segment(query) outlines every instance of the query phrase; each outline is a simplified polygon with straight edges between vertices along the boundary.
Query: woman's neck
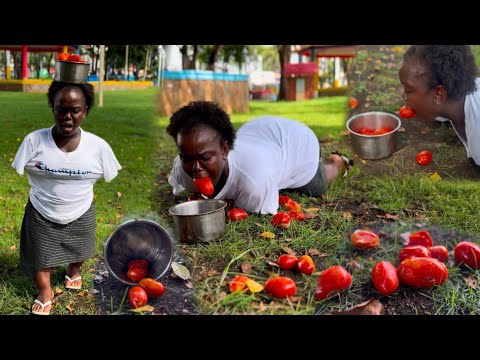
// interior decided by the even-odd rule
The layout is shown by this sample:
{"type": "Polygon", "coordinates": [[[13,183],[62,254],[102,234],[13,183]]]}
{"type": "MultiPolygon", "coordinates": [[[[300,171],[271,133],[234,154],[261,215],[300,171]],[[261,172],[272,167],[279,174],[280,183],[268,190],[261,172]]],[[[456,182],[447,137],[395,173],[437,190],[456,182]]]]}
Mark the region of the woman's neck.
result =
{"type": "Polygon", "coordinates": [[[464,110],[465,98],[458,100],[452,100],[446,103],[446,107],[440,116],[450,119],[456,130],[461,137],[466,140],[465,123],[465,112],[464,110]]]}

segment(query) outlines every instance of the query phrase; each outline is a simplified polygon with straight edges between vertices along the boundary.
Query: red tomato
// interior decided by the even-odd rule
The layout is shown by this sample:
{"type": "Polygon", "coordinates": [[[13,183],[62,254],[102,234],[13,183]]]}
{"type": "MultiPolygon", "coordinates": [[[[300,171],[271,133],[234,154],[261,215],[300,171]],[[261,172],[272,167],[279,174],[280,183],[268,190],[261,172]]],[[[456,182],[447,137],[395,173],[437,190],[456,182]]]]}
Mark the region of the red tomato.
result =
{"type": "Polygon", "coordinates": [[[135,308],[138,308],[146,305],[148,300],[147,294],[144,289],[140,286],[134,286],[130,288],[128,296],[130,305],[135,308]]]}
{"type": "Polygon", "coordinates": [[[137,267],[132,267],[128,270],[127,275],[127,277],[132,280],[136,282],[137,282],[146,277],[148,272],[149,271],[145,268],[137,267]]]}
{"type": "Polygon", "coordinates": [[[156,298],[160,296],[164,293],[165,289],[164,285],[161,283],[151,278],[143,278],[139,283],[140,286],[143,287],[149,299],[150,298],[156,298]]]}
{"type": "Polygon", "coordinates": [[[289,201],[285,202],[285,204],[284,204],[288,210],[292,211],[301,212],[302,210],[301,206],[295,201],[290,199],[289,201]]]}
{"type": "Polygon", "coordinates": [[[335,294],[350,287],[352,282],[352,278],[350,274],[343,267],[339,266],[333,266],[325,270],[320,273],[317,280],[317,285],[314,296],[315,300],[323,300],[334,295],[335,294]]]}
{"type": "Polygon", "coordinates": [[[463,264],[473,269],[477,269],[480,268],[480,246],[472,242],[464,241],[457,244],[454,251],[455,264],[463,264]]]}
{"type": "Polygon", "coordinates": [[[305,219],[305,215],[303,213],[297,212],[292,210],[288,213],[291,218],[296,220],[297,221],[304,221],[305,219]]]}
{"type": "Polygon", "coordinates": [[[415,116],[415,112],[414,109],[410,108],[406,106],[402,106],[399,111],[400,118],[401,117],[405,119],[411,118],[415,116]]]}
{"type": "Polygon", "coordinates": [[[274,297],[279,298],[285,298],[294,295],[296,291],[296,286],[295,282],[291,279],[287,277],[275,277],[267,280],[264,286],[265,291],[274,297]]]}
{"type": "Polygon", "coordinates": [[[393,130],[394,129],[390,128],[384,127],[386,128],[380,128],[373,131],[373,135],[380,135],[389,133],[393,131],[393,130]]]}
{"type": "Polygon", "coordinates": [[[424,150],[417,154],[416,159],[417,164],[424,166],[428,165],[431,161],[432,159],[432,155],[430,151],[426,150],[424,150]]]}
{"type": "Polygon", "coordinates": [[[307,275],[311,275],[314,271],[315,269],[315,265],[312,258],[308,255],[302,255],[298,260],[297,268],[299,272],[303,273],[307,275]]]}
{"type": "Polygon", "coordinates": [[[412,246],[407,246],[400,250],[399,254],[399,258],[400,262],[401,262],[406,259],[413,256],[416,257],[430,257],[431,255],[429,249],[423,246],[418,245],[414,245],[412,246]]]}
{"type": "Polygon", "coordinates": [[[410,257],[401,262],[398,268],[398,274],[400,282],[406,285],[424,288],[430,288],[437,285],[442,285],[446,280],[448,276],[448,271],[446,265],[434,258],[422,257],[410,257]]]}
{"type": "Polygon", "coordinates": [[[138,260],[133,260],[128,263],[128,269],[135,267],[146,269],[148,269],[149,265],[149,264],[148,260],[144,259],[136,259],[138,260]]]}
{"type": "Polygon", "coordinates": [[[242,275],[238,275],[231,281],[229,285],[229,289],[231,293],[238,291],[244,291],[248,289],[246,282],[246,281],[250,279],[246,276],[242,275]]]}
{"type": "Polygon", "coordinates": [[[57,59],[61,61],[67,61],[69,57],[69,54],[67,53],[60,53],[57,55],[57,59]]]}
{"type": "Polygon", "coordinates": [[[291,221],[291,217],[287,213],[281,212],[279,212],[273,216],[271,222],[273,226],[278,227],[285,229],[287,229],[290,225],[291,221]]]}
{"type": "Polygon", "coordinates": [[[363,128],[358,131],[358,134],[365,135],[372,135],[374,134],[374,130],[369,128],[363,128]]]}
{"type": "Polygon", "coordinates": [[[81,60],[79,55],[75,54],[70,54],[68,57],[67,61],[72,62],[80,62],[80,60],[81,60]]]}
{"type": "Polygon", "coordinates": [[[397,274],[397,270],[394,265],[387,261],[380,261],[376,263],[372,269],[371,276],[372,281],[374,286],[377,291],[383,295],[390,295],[396,291],[399,285],[399,280],[397,274]]]}
{"type": "Polygon", "coordinates": [[[198,190],[204,195],[208,197],[212,195],[214,191],[214,187],[212,182],[210,178],[208,177],[205,177],[201,178],[194,178],[193,181],[198,190]]]}
{"type": "Polygon", "coordinates": [[[447,248],[444,246],[433,246],[428,248],[430,252],[430,257],[434,258],[442,262],[447,262],[449,257],[449,254],[447,248]]]}
{"type": "Polygon", "coordinates": [[[238,208],[233,208],[235,209],[231,209],[228,213],[228,217],[233,221],[240,221],[245,220],[248,216],[247,212],[245,210],[238,208]]]}
{"type": "Polygon", "coordinates": [[[290,201],[292,201],[292,199],[288,196],[283,195],[279,196],[279,205],[283,205],[290,201]]]}
{"type": "Polygon", "coordinates": [[[431,237],[428,231],[422,230],[423,231],[419,231],[411,233],[409,237],[409,241],[407,245],[407,246],[418,245],[423,246],[428,248],[434,245],[431,237]]]}
{"type": "Polygon", "coordinates": [[[289,254],[283,254],[277,259],[277,263],[281,269],[290,270],[296,268],[298,263],[298,259],[296,256],[289,254]]]}
{"type": "Polygon", "coordinates": [[[361,249],[368,249],[375,248],[380,246],[380,240],[377,234],[367,230],[356,229],[351,236],[351,242],[354,247],[361,249]]]}
{"type": "Polygon", "coordinates": [[[350,109],[353,109],[351,110],[358,108],[358,102],[356,98],[352,97],[349,100],[349,105],[350,109]]]}

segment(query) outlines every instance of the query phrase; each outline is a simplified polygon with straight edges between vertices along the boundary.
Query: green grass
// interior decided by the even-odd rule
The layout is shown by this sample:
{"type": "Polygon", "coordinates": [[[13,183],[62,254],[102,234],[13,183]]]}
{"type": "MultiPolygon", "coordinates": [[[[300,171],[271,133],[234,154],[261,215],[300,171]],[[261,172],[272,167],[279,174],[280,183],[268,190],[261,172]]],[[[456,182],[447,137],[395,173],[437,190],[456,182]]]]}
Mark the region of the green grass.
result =
{"type": "MultiPolygon", "coordinates": [[[[365,293],[375,296],[368,276],[374,263],[350,246],[347,234],[351,229],[362,225],[360,207],[362,203],[369,209],[396,215],[405,223],[422,222],[471,234],[479,233],[478,211],[480,200],[477,181],[447,179],[434,183],[422,174],[409,176],[399,173],[392,177],[371,178],[355,167],[346,178],[335,183],[324,198],[291,195],[303,208],[318,208],[318,216],[304,223],[295,223],[287,230],[273,229],[269,215],[251,215],[243,222],[228,222],[223,240],[206,245],[190,245],[182,247],[194,281],[194,293],[202,314],[312,314],[344,309],[364,301],[365,293]],[[352,271],[353,281],[351,289],[325,301],[317,302],[313,300],[317,277],[281,270],[271,264],[287,249],[301,255],[313,251],[317,269],[315,274],[332,265],[349,266],[353,258],[362,268],[352,271]],[[290,300],[273,299],[264,292],[253,294],[229,294],[228,283],[235,275],[242,273],[241,264],[252,266],[248,276],[262,284],[271,275],[280,274],[293,277],[297,285],[297,296],[290,300]],[[265,230],[275,234],[274,240],[260,236],[265,230]],[[350,204],[351,217],[344,214],[346,204],[350,204]]],[[[111,183],[99,182],[95,185],[97,205],[97,240],[96,257],[102,256],[104,242],[116,226],[127,219],[138,217],[148,217],[171,229],[173,224],[167,212],[171,204],[171,188],[166,181],[176,150],[172,139],[165,133],[168,118],[153,115],[155,89],[105,92],[104,108],[94,108],[84,124],[84,128],[102,137],[110,143],[123,169],[111,183]]],[[[29,131],[52,125],[52,116],[44,94],[36,94],[3,92],[0,125],[3,130],[0,192],[0,310],[0,314],[28,314],[35,292],[34,283],[18,271],[19,232],[29,188],[26,178],[16,174],[10,164],[21,141],[29,131]]],[[[232,121],[237,128],[253,117],[273,114],[302,121],[311,127],[322,141],[322,153],[324,157],[337,148],[350,152],[342,137],[347,111],[347,97],[329,97],[306,101],[277,103],[252,101],[249,114],[232,114],[232,121]]],[[[438,314],[478,314],[480,294],[465,285],[464,277],[471,275],[479,279],[479,273],[449,265],[450,277],[443,286],[429,290],[418,290],[418,296],[430,302],[438,314]]],[[[52,314],[69,314],[72,307],[74,314],[96,314],[95,304],[90,294],[80,297],[74,292],[63,292],[56,300],[52,314]]],[[[374,258],[395,261],[401,244],[396,234],[393,241],[385,242],[371,254],[374,258]]],[[[92,289],[94,260],[88,260],[83,271],[85,288],[92,289]]],[[[59,268],[53,275],[53,285],[63,289],[63,269],[59,268]]],[[[115,307],[112,303],[110,313],[125,314],[125,304],[115,307]]],[[[187,199],[185,194],[174,200],[178,202],[187,199]]]]}

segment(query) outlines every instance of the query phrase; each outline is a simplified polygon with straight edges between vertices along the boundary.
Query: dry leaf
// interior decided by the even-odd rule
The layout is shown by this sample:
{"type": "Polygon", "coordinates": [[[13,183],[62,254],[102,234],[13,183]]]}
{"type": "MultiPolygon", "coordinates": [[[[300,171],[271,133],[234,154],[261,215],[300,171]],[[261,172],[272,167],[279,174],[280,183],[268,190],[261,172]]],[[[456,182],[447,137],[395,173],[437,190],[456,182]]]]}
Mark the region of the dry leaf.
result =
{"type": "Polygon", "coordinates": [[[259,235],[262,237],[270,238],[273,239],[275,238],[275,234],[274,234],[271,232],[266,231],[264,232],[263,232],[259,235]]]}
{"type": "Polygon", "coordinates": [[[476,289],[478,284],[477,285],[477,281],[473,275],[471,275],[467,278],[464,278],[466,284],[473,289],[476,289]]]}
{"type": "Polygon", "coordinates": [[[69,304],[67,304],[66,307],[69,311],[71,313],[73,313],[75,311],[71,305],[69,304]]]}
{"type": "Polygon", "coordinates": [[[398,131],[398,132],[402,133],[406,132],[406,130],[403,126],[399,128],[398,131]]]}
{"type": "Polygon", "coordinates": [[[311,207],[312,208],[307,208],[303,209],[304,211],[305,220],[306,219],[311,219],[316,217],[319,216],[318,213],[320,209],[319,208],[311,207]]]}
{"type": "Polygon", "coordinates": [[[247,274],[251,272],[252,267],[250,263],[248,262],[244,262],[240,265],[242,272],[247,274]]]}
{"type": "Polygon", "coordinates": [[[386,215],[385,213],[385,218],[395,220],[399,220],[400,218],[400,216],[398,215],[392,215],[387,213],[386,215]]]}
{"type": "Polygon", "coordinates": [[[82,297],[84,296],[85,292],[84,291],[80,291],[77,295],[77,296],[82,297]]]}
{"type": "Polygon", "coordinates": [[[185,282],[185,286],[190,289],[194,288],[193,287],[193,285],[191,281],[189,280],[185,282]]]}
{"type": "Polygon", "coordinates": [[[146,305],[139,308],[131,309],[129,311],[137,313],[144,312],[152,312],[156,309],[152,306],[150,305],[146,305]]]}
{"type": "Polygon", "coordinates": [[[287,253],[291,255],[297,256],[296,255],[298,254],[295,251],[290,248],[286,247],[283,247],[282,250],[287,253]]]}
{"type": "Polygon", "coordinates": [[[223,300],[227,295],[228,294],[224,291],[221,291],[219,295],[219,300],[223,300]]]}
{"type": "Polygon", "coordinates": [[[261,228],[265,227],[264,226],[263,224],[256,222],[254,222],[255,225],[261,228]]]}
{"type": "Polygon", "coordinates": [[[258,306],[258,310],[260,311],[264,311],[268,309],[268,308],[264,303],[262,300],[258,306]]]}
{"type": "Polygon", "coordinates": [[[352,218],[352,216],[351,212],[347,211],[344,211],[342,214],[343,218],[348,219],[352,218]]]}
{"type": "Polygon", "coordinates": [[[343,130],[340,132],[340,136],[347,136],[351,133],[347,130],[343,130]]]}
{"type": "Polygon", "coordinates": [[[122,215],[117,213],[115,216],[117,219],[122,217],[122,215]]]}
{"type": "Polygon", "coordinates": [[[279,267],[279,265],[277,263],[269,261],[267,261],[267,265],[268,264],[275,267],[279,267]]]}
{"type": "Polygon", "coordinates": [[[56,295],[63,293],[63,290],[58,287],[55,287],[55,294],[58,294],[56,295]]]}
{"type": "Polygon", "coordinates": [[[250,291],[253,293],[261,292],[262,291],[264,287],[262,285],[255,281],[251,279],[249,279],[245,281],[245,283],[250,291]]]}
{"type": "Polygon", "coordinates": [[[122,197],[122,193],[121,192],[117,192],[117,197],[120,198],[122,197]]]}
{"type": "Polygon", "coordinates": [[[17,248],[16,245],[13,245],[9,247],[9,250],[12,251],[16,251],[17,248]]]}
{"type": "Polygon", "coordinates": [[[357,270],[361,270],[363,269],[363,265],[359,262],[357,260],[351,259],[349,262],[349,267],[352,272],[353,272],[357,270]]]}
{"type": "Polygon", "coordinates": [[[321,252],[317,249],[312,249],[314,248],[310,249],[307,252],[308,255],[312,256],[316,256],[321,254],[321,252]]]}
{"type": "Polygon", "coordinates": [[[385,310],[383,304],[379,301],[375,299],[372,299],[367,301],[347,309],[342,311],[332,311],[326,315],[385,315],[385,310]]]}
{"type": "Polygon", "coordinates": [[[92,300],[94,298],[94,294],[92,293],[88,293],[87,295],[87,299],[90,300],[92,300]]]}
{"type": "Polygon", "coordinates": [[[433,182],[437,182],[442,180],[442,177],[437,173],[439,172],[436,172],[430,176],[430,178],[433,182]]]}
{"type": "Polygon", "coordinates": [[[172,262],[171,267],[174,274],[180,278],[184,280],[188,280],[191,276],[189,271],[186,267],[175,262],[172,262]]]}
{"type": "Polygon", "coordinates": [[[405,245],[409,242],[409,239],[411,232],[403,232],[405,233],[401,233],[400,236],[402,244],[405,245]]]}
{"type": "Polygon", "coordinates": [[[367,160],[363,159],[361,159],[361,163],[365,165],[367,164],[367,160]]]}

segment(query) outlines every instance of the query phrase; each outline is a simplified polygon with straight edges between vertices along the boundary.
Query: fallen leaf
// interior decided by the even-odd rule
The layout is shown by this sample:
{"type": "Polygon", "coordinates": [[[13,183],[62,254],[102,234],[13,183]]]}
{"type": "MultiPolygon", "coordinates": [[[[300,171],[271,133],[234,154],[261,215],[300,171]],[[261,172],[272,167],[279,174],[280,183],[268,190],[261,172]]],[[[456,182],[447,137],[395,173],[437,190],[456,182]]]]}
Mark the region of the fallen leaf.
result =
{"type": "Polygon", "coordinates": [[[55,287],[55,294],[58,294],[56,295],[63,293],[63,290],[58,287],[55,287]]]}
{"type": "Polygon", "coordinates": [[[92,293],[88,293],[87,295],[87,299],[90,300],[92,300],[94,298],[94,294],[92,293]]]}
{"type": "Polygon", "coordinates": [[[478,284],[476,278],[472,275],[468,276],[470,277],[464,278],[466,284],[473,289],[476,289],[478,284]]]}
{"type": "Polygon", "coordinates": [[[399,132],[403,133],[407,131],[406,130],[403,126],[399,128],[398,131],[399,132]]]}
{"type": "Polygon", "coordinates": [[[277,263],[269,261],[267,261],[267,265],[268,264],[275,267],[279,267],[279,265],[277,263]]]}
{"type": "Polygon", "coordinates": [[[16,245],[13,245],[9,247],[9,250],[12,251],[16,251],[17,248],[16,245]]]}
{"type": "Polygon", "coordinates": [[[191,277],[190,272],[186,267],[175,262],[172,262],[171,267],[174,274],[180,278],[184,280],[188,280],[191,277]]]}
{"type": "Polygon", "coordinates": [[[263,232],[259,235],[262,237],[271,238],[271,239],[275,238],[275,234],[274,234],[271,232],[266,231],[264,232],[263,232]]]}
{"type": "Polygon", "coordinates": [[[115,216],[117,219],[122,217],[122,215],[117,213],[115,216]]]}
{"type": "Polygon", "coordinates": [[[254,222],[255,225],[261,228],[265,227],[264,226],[263,224],[256,222],[254,222]]]}
{"type": "Polygon", "coordinates": [[[340,136],[347,136],[351,133],[347,130],[343,130],[340,132],[340,136]]]}
{"type": "Polygon", "coordinates": [[[80,291],[77,295],[77,296],[82,297],[84,296],[85,292],[86,291],[80,291]]]}
{"type": "Polygon", "coordinates": [[[268,308],[264,303],[262,300],[258,306],[258,310],[260,311],[264,311],[268,309],[268,308]]]}
{"type": "Polygon", "coordinates": [[[245,283],[250,291],[253,293],[261,292],[262,291],[264,287],[262,285],[255,281],[251,279],[249,279],[245,281],[245,283]]]}
{"type": "Polygon", "coordinates": [[[150,305],[146,305],[139,308],[131,309],[129,309],[129,311],[137,313],[144,312],[152,312],[156,309],[152,306],[150,305]]]}
{"type": "Polygon", "coordinates": [[[221,291],[219,295],[219,300],[223,300],[227,295],[228,294],[224,291],[221,291]]]}
{"type": "Polygon", "coordinates": [[[399,220],[400,218],[400,216],[398,215],[387,214],[389,213],[385,214],[385,218],[395,220],[399,220]]]}
{"type": "Polygon", "coordinates": [[[347,309],[342,311],[333,311],[326,314],[328,315],[385,315],[385,310],[383,304],[379,301],[375,299],[371,299],[367,301],[347,309]]]}
{"type": "Polygon", "coordinates": [[[242,270],[242,272],[247,274],[251,272],[252,267],[250,263],[248,262],[243,262],[240,266],[242,270]]]}
{"type": "Polygon", "coordinates": [[[290,248],[286,247],[283,247],[282,250],[287,253],[291,255],[297,256],[296,255],[298,254],[295,251],[290,248]]]}
{"type": "Polygon", "coordinates": [[[305,220],[306,219],[311,219],[316,217],[319,216],[318,213],[320,209],[319,208],[311,207],[312,208],[307,208],[303,209],[304,211],[305,220]]]}
{"type": "Polygon", "coordinates": [[[433,182],[437,182],[442,180],[442,177],[437,173],[439,172],[437,172],[433,173],[430,177],[430,178],[433,182]]]}
{"type": "Polygon", "coordinates": [[[121,192],[117,192],[117,196],[118,198],[122,197],[122,193],[121,192]]]}
{"type": "Polygon", "coordinates": [[[361,163],[365,165],[367,164],[367,160],[363,159],[361,159],[361,163]]]}
{"type": "Polygon", "coordinates": [[[308,255],[312,256],[316,256],[321,254],[321,252],[317,249],[311,248],[313,249],[309,249],[307,252],[308,255]]]}
{"type": "Polygon", "coordinates": [[[363,269],[363,265],[359,262],[357,260],[351,259],[349,262],[349,267],[352,272],[353,272],[357,270],[361,270],[363,269]]]}
{"type": "Polygon", "coordinates": [[[69,311],[71,313],[73,313],[75,311],[71,305],[69,304],[67,304],[66,307],[69,311]]]}
{"type": "Polygon", "coordinates": [[[352,216],[351,212],[347,211],[344,211],[342,214],[343,218],[348,219],[352,218],[352,216]]]}
{"type": "Polygon", "coordinates": [[[292,303],[300,302],[302,298],[301,296],[290,296],[289,299],[292,303]]]}
{"type": "Polygon", "coordinates": [[[193,288],[193,285],[191,281],[189,280],[185,282],[185,286],[190,289],[193,288]]]}

